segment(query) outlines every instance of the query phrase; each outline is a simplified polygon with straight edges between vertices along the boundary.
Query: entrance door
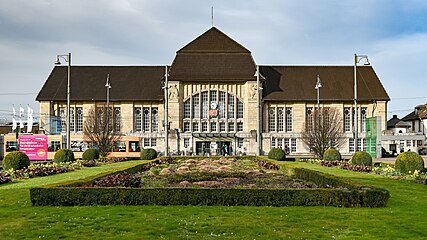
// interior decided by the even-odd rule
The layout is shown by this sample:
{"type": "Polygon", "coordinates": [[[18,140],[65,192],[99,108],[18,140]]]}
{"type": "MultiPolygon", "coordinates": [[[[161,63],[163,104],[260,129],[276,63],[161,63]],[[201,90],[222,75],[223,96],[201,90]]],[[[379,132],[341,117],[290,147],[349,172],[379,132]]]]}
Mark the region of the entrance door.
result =
{"type": "Polygon", "coordinates": [[[210,152],[210,142],[196,142],[196,155],[202,155],[204,156],[209,154],[210,152]]]}
{"type": "Polygon", "coordinates": [[[231,142],[227,141],[219,141],[221,142],[217,142],[218,149],[217,150],[217,154],[220,155],[224,156],[226,155],[228,156],[233,155],[233,149],[231,149],[231,142]]]}

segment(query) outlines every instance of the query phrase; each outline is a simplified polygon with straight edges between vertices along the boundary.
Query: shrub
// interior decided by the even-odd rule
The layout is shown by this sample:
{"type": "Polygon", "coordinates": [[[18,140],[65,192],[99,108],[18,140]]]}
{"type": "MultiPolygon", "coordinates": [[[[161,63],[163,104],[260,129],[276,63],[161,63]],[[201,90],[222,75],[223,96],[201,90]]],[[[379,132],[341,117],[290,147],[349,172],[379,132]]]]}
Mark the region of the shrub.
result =
{"type": "Polygon", "coordinates": [[[150,148],[146,148],[141,151],[141,155],[140,155],[142,160],[151,160],[156,158],[157,157],[157,153],[154,149],[150,148]]]}
{"type": "Polygon", "coordinates": [[[268,154],[268,158],[271,159],[272,159],[276,160],[281,161],[285,160],[286,156],[284,151],[282,149],[278,148],[272,148],[268,154]]]}
{"type": "Polygon", "coordinates": [[[95,187],[113,187],[117,186],[126,187],[138,188],[141,187],[141,182],[142,184],[141,178],[134,174],[126,173],[118,173],[120,174],[110,175],[105,177],[97,181],[92,185],[95,187]]]}
{"type": "Polygon", "coordinates": [[[57,151],[54,156],[54,161],[58,163],[65,162],[70,162],[75,161],[74,153],[73,153],[71,149],[61,149],[57,151]]]}
{"type": "Polygon", "coordinates": [[[329,161],[340,160],[341,160],[341,155],[339,151],[335,149],[334,149],[330,148],[332,149],[328,149],[324,152],[323,156],[323,160],[329,161]]]}
{"type": "Polygon", "coordinates": [[[403,174],[413,173],[416,171],[414,170],[422,171],[424,168],[424,162],[421,156],[419,155],[415,152],[403,152],[398,155],[396,159],[395,165],[395,169],[399,171],[403,174]]]}
{"type": "Polygon", "coordinates": [[[11,177],[9,173],[6,173],[0,172],[0,185],[4,183],[10,182],[12,181],[11,177]]]}
{"type": "Polygon", "coordinates": [[[25,153],[19,151],[15,151],[10,153],[5,156],[2,162],[2,166],[4,170],[10,170],[8,169],[19,170],[29,166],[30,165],[30,161],[28,157],[25,153]]]}
{"type": "Polygon", "coordinates": [[[372,158],[369,153],[362,151],[358,151],[353,154],[351,159],[351,163],[355,165],[372,166],[372,158]]]}
{"type": "Polygon", "coordinates": [[[99,159],[99,150],[94,148],[90,148],[86,150],[85,151],[82,156],[82,160],[94,160],[99,159]]]}

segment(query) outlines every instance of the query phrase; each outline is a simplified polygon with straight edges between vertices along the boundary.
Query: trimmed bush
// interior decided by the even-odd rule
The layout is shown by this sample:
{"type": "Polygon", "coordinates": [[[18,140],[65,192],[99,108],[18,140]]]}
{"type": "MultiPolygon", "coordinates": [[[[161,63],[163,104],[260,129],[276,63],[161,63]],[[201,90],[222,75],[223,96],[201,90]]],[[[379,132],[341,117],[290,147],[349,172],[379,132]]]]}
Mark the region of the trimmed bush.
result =
{"type": "Polygon", "coordinates": [[[86,150],[85,151],[82,156],[82,160],[94,160],[99,159],[99,150],[94,148],[90,148],[86,150]]]}
{"type": "Polygon", "coordinates": [[[362,151],[358,151],[353,154],[351,159],[351,163],[354,165],[372,166],[372,158],[370,154],[366,152],[362,151]]]}
{"type": "Polygon", "coordinates": [[[140,155],[142,160],[151,160],[156,158],[157,157],[157,153],[154,149],[150,148],[147,148],[142,150],[140,155]]]}
{"type": "Polygon", "coordinates": [[[328,149],[324,152],[323,156],[323,160],[328,161],[341,160],[341,155],[339,151],[335,149],[330,148],[332,149],[328,149]]]}
{"type": "Polygon", "coordinates": [[[73,153],[71,149],[61,149],[57,151],[54,156],[54,160],[56,163],[69,162],[75,161],[74,153],[73,153]]]}
{"type": "Polygon", "coordinates": [[[25,153],[18,151],[13,151],[5,156],[2,162],[2,166],[4,170],[10,170],[8,169],[19,170],[29,166],[30,165],[30,161],[28,157],[25,153]]]}
{"type": "Polygon", "coordinates": [[[415,152],[408,151],[410,152],[404,152],[399,154],[396,159],[395,165],[395,169],[399,171],[400,171],[401,174],[410,174],[415,172],[415,170],[422,171],[424,168],[424,163],[423,159],[420,155],[415,152]]]}
{"type": "Polygon", "coordinates": [[[285,160],[286,156],[285,152],[280,148],[272,148],[268,154],[268,158],[271,159],[281,161],[285,160]]]}

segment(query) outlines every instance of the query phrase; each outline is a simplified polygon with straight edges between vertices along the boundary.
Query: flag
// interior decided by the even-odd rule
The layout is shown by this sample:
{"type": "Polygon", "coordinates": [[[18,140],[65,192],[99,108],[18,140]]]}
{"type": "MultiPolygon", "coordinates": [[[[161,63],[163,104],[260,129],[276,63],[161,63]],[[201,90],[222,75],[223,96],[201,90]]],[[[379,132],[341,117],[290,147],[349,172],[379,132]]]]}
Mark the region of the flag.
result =
{"type": "Polygon", "coordinates": [[[13,107],[12,122],[13,122],[12,125],[12,131],[15,131],[17,127],[17,123],[15,119],[16,113],[14,106],[13,107]]]}
{"type": "Polygon", "coordinates": [[[33,119],[33,109],[29,106],[28,105],[27,114],[27,133],[30,133],[32,131],[33,119]]]}
{"type": "Polygon", "coordinates": [[[20,128],[23,129],[24,127],[24,123],[22,121],[23,115],[24,117],[24,111],[25,113],[24,107],[23,109],[21,105],[20,108],[19,112],[20,122],[20,128]]]}

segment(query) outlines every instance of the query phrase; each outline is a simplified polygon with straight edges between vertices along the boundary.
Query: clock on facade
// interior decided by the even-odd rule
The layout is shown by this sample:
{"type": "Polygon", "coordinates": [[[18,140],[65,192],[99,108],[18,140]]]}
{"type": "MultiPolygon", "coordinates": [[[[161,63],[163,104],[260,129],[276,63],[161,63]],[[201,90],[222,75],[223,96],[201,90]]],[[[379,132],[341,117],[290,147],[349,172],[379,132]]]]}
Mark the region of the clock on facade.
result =
{"type": "Polygon", "coordinates": [[[212,101],[210,104],[210,107],[212,110],[217,109],[218,105],[216,101],[212,101]]]}

